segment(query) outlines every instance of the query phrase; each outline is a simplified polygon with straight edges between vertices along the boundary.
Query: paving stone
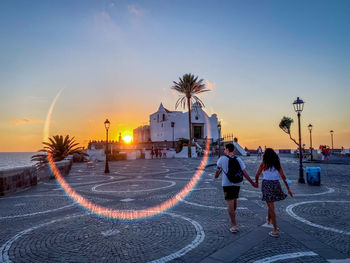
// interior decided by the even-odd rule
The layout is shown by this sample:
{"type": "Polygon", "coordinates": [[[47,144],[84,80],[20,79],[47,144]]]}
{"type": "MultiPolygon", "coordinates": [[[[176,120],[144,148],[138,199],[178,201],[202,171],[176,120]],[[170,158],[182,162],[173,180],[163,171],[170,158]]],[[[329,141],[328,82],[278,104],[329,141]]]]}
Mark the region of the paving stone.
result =
{"type": "MultiPolygon", "coordinates": [[[[292,180],[291,188],[296,197],[276,203],[277,221],[281,231],[280,238],[272,238],[267,235],[271,228],[262,227],[267,213],[266,203],[261,200],[261,192],[246,182],[242,184],[238,206],[246,209],[237,209],[237,221],[241,232],[235,234],[229,233],[230,222],[226,209],[220,179],[215,180],[213,166],[204,170],[200,180],[184,201],[179,202],[167,212],[172,214],[163,214],[140,220],[118,220],[105,218],[90,214],[70,199],[63,191],[55,191],[60,187],[55,180],[39,184],[32,188],[0,199],[0,262],[6,262],[7,256],[13,262],[148,262],[159,259],[163,262],[252,262],[268,257],[306,251],[312,251],[318,255],[288,259],[288,262],[324,262],[328,259],[343,259],[350,258],[350,246],[349,235],[333,232],[308,225],[290,216],[285,210],[289,205],[309,201],[323,201],[318,203],[307,203],[295,206],[292,210],[296,215],[316,224],[350,232],[350,203],[327,203],[327,201],[350,201],[350,162],[343,164],[321,163],[308,163],[307,166],[319,166],[322,170],[322,185],[318,187],[298,184],[298,159],[285,155],[281,155],[282,165],[288,178],[292,180]],[[197,240],[202,234],[204,238],[197,240]]],[[[163,159],[110,162],[110,174],[104,174],[104,163],[97,163],[92,168],[83,163],[74,163],[70,174],[65,179],[75,191],[96,204],[113,209],[124,210],[135,210],[153,207],[172,198],[185,187],[195,173],[201,159],[163,159]]],[[[256,156],[242,157],[247,166],[248,173],[253,178],[261,161],[256,156]]],[[[216,157],[209,159],[208,164],[216,162],[216,157]]]]}

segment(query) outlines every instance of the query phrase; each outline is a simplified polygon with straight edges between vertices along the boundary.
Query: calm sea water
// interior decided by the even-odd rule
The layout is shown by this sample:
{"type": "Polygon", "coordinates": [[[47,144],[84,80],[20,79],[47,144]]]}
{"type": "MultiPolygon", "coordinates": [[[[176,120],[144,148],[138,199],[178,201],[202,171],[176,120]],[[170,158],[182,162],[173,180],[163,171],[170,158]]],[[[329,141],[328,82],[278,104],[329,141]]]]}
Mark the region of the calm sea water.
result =
{"type": "Polygon", "coordinates": [[[21,167],[35,164],[35,162],[31,162],[31,156],[35,154],[35,152],[0,152],[0,170],[17,167],[21,167]]]}

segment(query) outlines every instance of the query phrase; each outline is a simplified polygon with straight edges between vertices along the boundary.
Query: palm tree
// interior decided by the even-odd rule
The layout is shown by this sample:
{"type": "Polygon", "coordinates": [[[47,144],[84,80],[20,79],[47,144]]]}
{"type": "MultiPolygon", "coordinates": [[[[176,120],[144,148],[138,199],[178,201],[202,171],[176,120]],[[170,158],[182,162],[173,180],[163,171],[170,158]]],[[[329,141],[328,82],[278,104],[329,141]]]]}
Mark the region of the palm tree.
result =
{"type": "Polygon", "coordinates": [[[198,80],[198,75],[196,78],[193,74],[189,73],[190,74],[184,74],[182,78],[179,78],[179,82],[173,81],[174,85],[171,88],[179,92],[181,97],[177,101],[175,107],[176,109],[180,104],[185,110],[187,104],[189,120],[189,136],[188,153],[188,157],[191,158],[191,145],[192,141],[191,122],[191,102],[198,102],[202,106],[204,106],[203,102],[195,95],[208,91],[209,91],[203,83],[203,79],[198,80]]]}
{"type": "Polygon", "coordinates": [[[45,145],[43,149],[42,149],[37,152],[43,152],[46,154],[37,154],[32,156],[31,159],[33,161],[38,161],[37,165],[40,166],[48,162],[47,156],[46,152],[51,154],[54,161],[60,161],[67,157],[68,155],[75,154],[82,154],[86,156],[88,155],[84,152],[83,152],[81,147],[76,147],[79,143],[75,143],[74,137],[69,139],[69,135],[65,135],[64,139],[62,135],[56,135],[49,139],[50,142],[43,142],[44,146],[45,145]]]}

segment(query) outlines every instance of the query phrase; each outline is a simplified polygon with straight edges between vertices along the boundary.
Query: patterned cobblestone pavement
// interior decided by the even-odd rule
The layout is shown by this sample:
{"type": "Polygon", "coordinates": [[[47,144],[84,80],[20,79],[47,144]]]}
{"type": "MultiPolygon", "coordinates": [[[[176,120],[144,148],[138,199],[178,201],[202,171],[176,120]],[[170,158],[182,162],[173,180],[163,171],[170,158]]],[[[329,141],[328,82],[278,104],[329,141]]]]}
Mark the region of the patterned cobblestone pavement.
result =
{"type": "MultiPolygon", "coordinates": [[[[346,164],[308,163],[303,166],[319,166],[322,170],[322,186],[298,185],[298,160],[288,156],[281,156],[281,161],[288,178],[292,180],[291,188],[296,197],[276,203],[278,225],[281,233],[280,238],[273,238],[267,235],[271,228],[264,226],[267,209],[266,204],[261,201],[260,191],[252,187],[246,182],[242,185],[238,205],[237,216],[240,232],[234,235],[228,231],[230,225],[221,186],[221,180],[213,180],[213,166],[205,169],[200,181],[187,197],[179,202],[171,209],[159,215],[140,220],[113,220],[97,216],[83,209],[71,200],[54,180],[42,183],[37,186],[15,194],[0,198],[0,262],[350,262],[350,165],[346,164]]],[[[104,163],[98,163],[89,168],[85,163],[74,164],[69,176],[65,178],[72,188],[88,200],[105,207],[122,210],[137,210],[155,206],[175,196],[190,180],[200,163],[200,159],[163,159],[159,160],[146,160],[111,162],[110,166],[111,174],[104,175],[104,163]]],[[[249,174],[253,177],[261,161],[255,156],[243,158],[249,174]]],[[[211,158],[208,163],[214,163],[217,158],[211,158]]]]}

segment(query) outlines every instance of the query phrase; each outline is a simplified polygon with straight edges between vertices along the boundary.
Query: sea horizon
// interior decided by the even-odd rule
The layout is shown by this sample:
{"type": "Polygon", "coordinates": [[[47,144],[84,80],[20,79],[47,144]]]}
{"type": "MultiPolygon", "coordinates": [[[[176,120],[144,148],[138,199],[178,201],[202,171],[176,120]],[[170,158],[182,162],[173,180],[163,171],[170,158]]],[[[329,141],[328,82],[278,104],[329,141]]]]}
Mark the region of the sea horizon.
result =
{"type": "Polygon", "coordinates": [[[34,164],[36,163],[31,161],[31,156],[38,152],[0,152],[0,170],[22,167],[36,165],[34,164]]]}

